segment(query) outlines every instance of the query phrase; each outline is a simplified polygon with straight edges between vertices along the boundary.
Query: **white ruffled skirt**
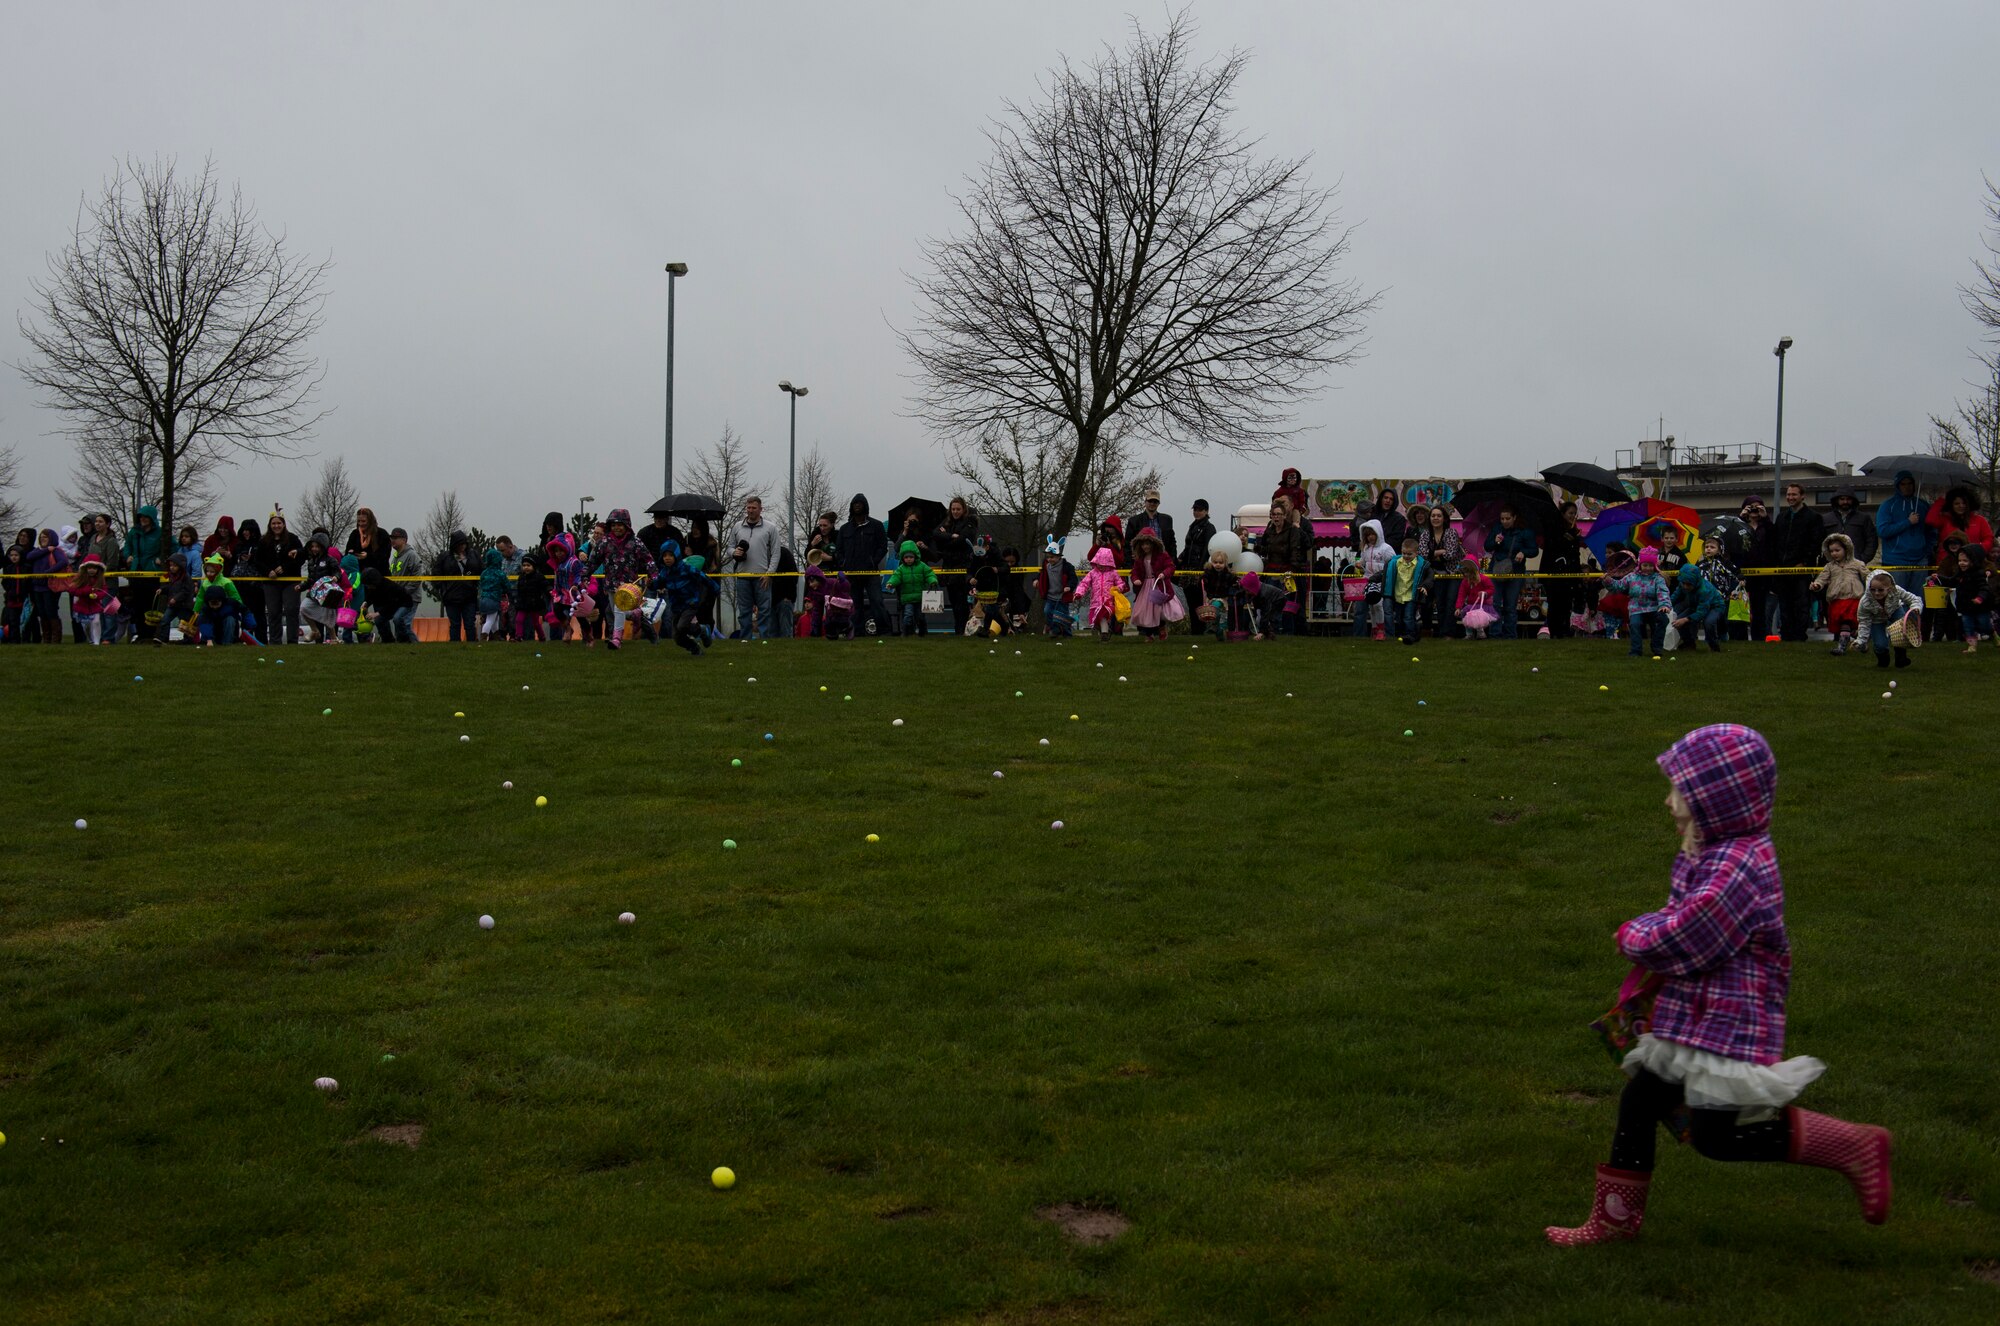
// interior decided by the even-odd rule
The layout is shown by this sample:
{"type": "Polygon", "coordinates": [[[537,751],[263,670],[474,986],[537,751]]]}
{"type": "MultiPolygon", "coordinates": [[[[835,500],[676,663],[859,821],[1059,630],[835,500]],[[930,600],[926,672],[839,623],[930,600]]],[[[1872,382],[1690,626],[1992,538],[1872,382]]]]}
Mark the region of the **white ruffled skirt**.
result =
{"type": "Polygon", "coordinates": [[[1771,1111],[1789,1104],[1826,1070],[1825,1063],[1811,1056],[1798,1056],[1769,1066],[1730,1058],[1708,1051],[1658,1039],[1646,1032],[1621,1063],[1628,1077],[1643,1068],[1666,1081],[1682,1084],[1688,1106],[1698,1109],[1733,1109],[1741,1111],[1771,1111]]]}

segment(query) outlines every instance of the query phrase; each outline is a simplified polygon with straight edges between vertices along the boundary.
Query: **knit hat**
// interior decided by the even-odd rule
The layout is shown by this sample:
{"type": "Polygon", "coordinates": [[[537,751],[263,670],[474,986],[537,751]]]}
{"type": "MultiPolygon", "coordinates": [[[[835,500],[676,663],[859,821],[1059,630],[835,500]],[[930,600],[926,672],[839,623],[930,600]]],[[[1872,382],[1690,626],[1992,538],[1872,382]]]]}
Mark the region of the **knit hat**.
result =
{"type": "Polygon", "coordinates": [[[1646,548],[1640,552],[1638,560],[1641,567],[1657,567],[1660,560],[1658,551],[1652,548],[1646,548]]]}

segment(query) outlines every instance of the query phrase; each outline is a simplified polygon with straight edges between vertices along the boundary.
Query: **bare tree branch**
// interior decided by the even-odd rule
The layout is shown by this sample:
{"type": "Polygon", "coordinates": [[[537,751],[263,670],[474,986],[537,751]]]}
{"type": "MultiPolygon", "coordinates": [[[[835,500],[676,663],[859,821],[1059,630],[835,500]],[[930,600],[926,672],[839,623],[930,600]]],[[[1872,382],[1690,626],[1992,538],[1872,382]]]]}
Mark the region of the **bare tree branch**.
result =
{"type": "Polygon", "coordinates": [[[689,469],[690,491],[714,497],[720,502],[725,512],[725,520],[740,516],[744,499],[753,491],[749,473],[749,450],[747,445],[726,422],[721,436],[709,450],[697,454],[689,469]]]}
{"type": "Polygon", "coordinates": [[[0,535],[10,542],[17,527],[27,516],[26,509],[14,495],[19,482],[19,461],[17,452],[11,446],[0,450],[0,535]]]}
{"type": "Polygon", "coordinates": [[[1989,507],[2000,501],[2000,350],[1981,358],[1986,375],[1976,395],[1957,404],[1955,416],[1930,415],[1932,431],[1927,446],[1931,454],[1964,462],[1979,474],[1983,500],[1989,507]]]}
{"type": "Polygon", "coordinates": [[[1317,392],[1326,370],[1352,362],[1376,298],[1336,274],[1351,233],[1337,224],[1332,191],[1309,187],[1303,160],[1261,160],[1254,142],[1229,128],[1232,91],[1248,60],[1240,51],[1205,66],[1194,61],[1191,22],[1181,13],[1157,36],[1137,27],[1123,51],[1107,50],[1085,68],[1062,62],[1033,106],[1010,105],[988,135],[994,153],[959,203],[966,233],[924,246],[930,274],[916,281],[919,321],[902,339],[916,366],[917,412],[951,437],[976,440],[1000,421],[1017,421],[1031,432],[1058,427],[1076,439],[1055,522],[1071,524],[1106,424],[1122,418],[1136,434],[1176,449],[1268,450],[1291,432],[1292,406],[1317,392]]]}
{"type": "Polygon", "coordinates": [[[816,444],[799,463],[795,483],[796,511],[788,513],[789,545],[796,551],[802,549],[818,516],[822,511],[838,509],[829,466],[816,444]]]}
{"type": "Polygon", "coordinates": [[[2000,343],[2000,187],[1989,177],[1983,177],[1986,188],[1982,203],[1988,221],[1981,241],[1987,257],[1974,259],[1975,278],[1960,288],[1962,302],[1987,331],[1988,339],[2000,343]]]}
{"type": "Polygon", "coordinates": [[[303,539],[316,529],[325,529],[333,546],[338,548],[355,526],[356,514],[360,505],[358,489],[348,475],[343,456],[334,456],[322,462],[317,479],[312,487],[302,494],[298,502],[298,527],[295,531],[303,539]]]}
{"type": "MultiPolygon", "coordinates": [[[[57,489],[57,499],[65,508],[106,512],[121,528],[128,528],[142,505],[160,506],[163,497],[157,444],[142,424],[135,433],[107,426],[72,432],[75,447],[70,486],[57,489]]],[[[217,476],[226,459],[204,447],[188,453],[182,461],[176,486],[175,502],[179,523],[201,527],[219,496],[217,476]]]]}
{"type": "Polygon", "coordinates": [[[145,436],[158,466],[163,526],[172,527],[184,470],[204,457],[293,455],[321,416],[310,408],[321,378],[306,345],[321,327],[326,264],[295,258],[281,236],[264,231],[238,187],[224,197],[212,161],[192,180],[177,176],[173,161],[141,165],[129,161],[108,181],[96,202],[81,204],[68,249],[50,261],[49,277],[34,284],[35,316],[18,322],[33,355],[19,369],[79,439],[145,436]]]}

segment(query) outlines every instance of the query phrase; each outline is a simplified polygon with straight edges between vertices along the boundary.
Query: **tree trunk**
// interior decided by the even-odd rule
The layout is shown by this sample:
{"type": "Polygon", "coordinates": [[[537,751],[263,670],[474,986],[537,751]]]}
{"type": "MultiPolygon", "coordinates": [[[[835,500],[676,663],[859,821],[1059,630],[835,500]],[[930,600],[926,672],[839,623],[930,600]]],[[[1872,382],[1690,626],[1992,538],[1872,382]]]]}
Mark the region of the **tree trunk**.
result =
{"type": "Polygon", "coordinates": [[[161,486],[161,529],[165,532],[163,547],[171,550],[176,544],[174,517],[174,503],[176,483],[176,458],[174,452],[172,428],[169,424],[166,437],[160,449],[160,458],[162,467],[161,486]]]}
{"type": "Polygon", "coordinates": [[[1075,515],[1095,452],[1098,440],[1099,430],[1097,426],[1079,426],[1077,441],[1069,473],[1064,485],[1056,516],[1054,533],[1057,538],[1066,537],[1073,527],[1075,515]]]}

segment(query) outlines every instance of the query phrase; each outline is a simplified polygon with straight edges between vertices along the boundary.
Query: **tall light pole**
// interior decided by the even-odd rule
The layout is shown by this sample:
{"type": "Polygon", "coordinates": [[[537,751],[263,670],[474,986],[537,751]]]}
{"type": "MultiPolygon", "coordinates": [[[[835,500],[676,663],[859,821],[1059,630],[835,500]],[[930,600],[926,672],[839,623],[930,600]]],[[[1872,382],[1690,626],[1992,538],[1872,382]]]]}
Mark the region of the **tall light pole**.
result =
{"type": "Polygon", "coordinates": [[[808,394],[808,387],[793,385],[788,379],[778,383],[779,389],[790,396],[790,442],[788,462],[787,517],[787,545],[795,545],[797,533],[795,499],[796,455],[796,409],[798,399],[808,394]]]}
{"type": "Polygon", "coordinates": [[[665,489],[663,496],[670,496],[673,491],[674,369],[675,319],[675,292],[677,280],[688,273],[688,265],[683,262],[669,262],[664,269],[669,277],[669,318],[667,340],[664,457],[665,489]]]}
{"type": "Polygon", "coordinates": [[[596,500],[593,496],[586,495],[579,498],[578,520],[579,532],[577,537],[580,553],[582,536],[581,528],[587,513],[587,504],[596,500]]]}
{"type": "Polygon", "coordinates": [[[1783,488],[1782,473],[1783,460],[1782,437],[1784,394],[1784,374],[1786,354],[1793,344],[1793,337],[1783,335],[1772,352],[1779,360],[1774,469],[1774,486],[1771,510],[1775,513],[1781,509],[1783,488]]]}

